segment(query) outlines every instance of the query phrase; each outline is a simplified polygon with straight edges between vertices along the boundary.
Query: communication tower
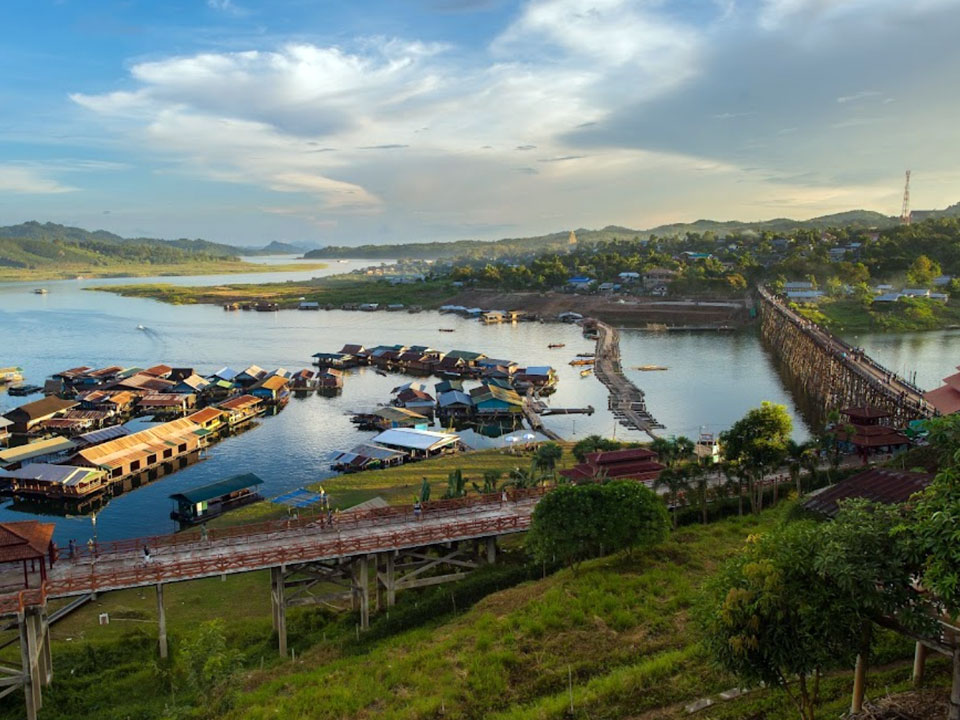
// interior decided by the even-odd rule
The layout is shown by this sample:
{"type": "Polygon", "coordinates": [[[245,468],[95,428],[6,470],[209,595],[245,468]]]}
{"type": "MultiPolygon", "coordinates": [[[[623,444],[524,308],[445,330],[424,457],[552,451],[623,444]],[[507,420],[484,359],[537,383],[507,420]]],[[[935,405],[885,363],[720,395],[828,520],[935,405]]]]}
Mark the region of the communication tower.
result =
{"type": "Polygon", "coordinates": [[[909,225],[911,221],[910,200],[910,181],[911,171],[906,169],[905,178],[905,184],[903,196],[902,213],[901,211],[900,222],[904,225],[909,225]]]}

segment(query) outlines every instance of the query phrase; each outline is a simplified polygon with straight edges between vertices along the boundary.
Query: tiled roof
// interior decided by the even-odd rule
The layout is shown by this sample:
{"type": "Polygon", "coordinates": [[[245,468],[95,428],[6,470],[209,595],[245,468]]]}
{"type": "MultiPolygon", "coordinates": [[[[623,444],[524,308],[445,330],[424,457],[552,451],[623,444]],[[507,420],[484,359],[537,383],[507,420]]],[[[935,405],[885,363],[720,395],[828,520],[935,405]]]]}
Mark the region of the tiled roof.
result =
{"type": "Polygon", "coordinates": [[[933,476],[928,473],[872,468],[841,481],[814,494],[804,503],[804,507],[814,512],[832,517],[839,511],[838,503],[844,500],[859,498],[882,504],[900,504],[905,502],[915,493],[922,491],[932,481],[933,476]]]}

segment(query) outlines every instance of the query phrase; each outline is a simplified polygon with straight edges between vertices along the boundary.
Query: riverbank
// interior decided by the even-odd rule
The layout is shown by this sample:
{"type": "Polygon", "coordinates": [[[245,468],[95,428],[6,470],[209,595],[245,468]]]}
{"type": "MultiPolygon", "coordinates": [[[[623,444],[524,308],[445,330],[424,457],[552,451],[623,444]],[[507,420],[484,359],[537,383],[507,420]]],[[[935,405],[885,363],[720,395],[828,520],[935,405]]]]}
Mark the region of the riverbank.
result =
{"type": "Polygon", "coordinates": [[[795,309],[802,316],[834,332],[845,334],[854,334],[876,332],[899,332],[940,330],[960,327],[960,304],[918,299],[902,299],[895,303],[875,304],[868,308],[858,301],[850,299],[825,299],[814,305],[798,305],[795,309]]]}
{"type": "Polygon", "coordinates": [[[195,262],[159,265],[146,263],[122,263],[102,265],[95,265],[76,263],[63,264],[56,267],[28,268],[0,267],[0,282],[37,282],[81,278],[108,278],[166,276],[178,277],[183,276],[229,274],[287,272],[318,270],[328,267],[326,263],[318,262],[295,262],[280,264],[256,263],[240,261],[217,260],[208,262],[195,262]]]}
{"type": "Polygon", "coordinates": [[[295,308],[303,301],[317,302],[322,306],[367,303],[416,305],[424,309],[436,309],[446,304],[487,309],[521,310],[530,315],[551,318],[567,311],[600,319],[617,327],[635,327],[716,329],[740,327],[749,320],[749,299],[727,301],[691,298],[678,299],[563,293],[504,292],[484,290],[461,290],[444,280],[431,280],[408,284],[392,284],[381,278],[352,274],[344,274],[304,281],[257,284],[228,284],[211,287],[183,286],[162,283],[101,286],[89,288],[131,297],[148,298],[172,304],[221,304],[266,300],[276,303],[283,309],[295,308]]]}
{"type": "MultiPolygon", "coordinates": [[[[432,280],[410,284],[391,284],[381,279],[350,274],[343,274],[303,281],[290,281],[279,283],[231,284],[212,286],[184,286],[162,283],[102,286],[96,286],[88,289],[114,293],[122,296],[152,299],[176,305],[201,304],[219,304],[265,300],[278,304],[281,309],[291,309],[306,301],[338,307],[345,304],[371,303],[417,305],[423,308],[437,308],[452,294],[450,282],[432,280]]],[[[269,266],[271,271],[277,271],[278,266],[269,266]]]]}

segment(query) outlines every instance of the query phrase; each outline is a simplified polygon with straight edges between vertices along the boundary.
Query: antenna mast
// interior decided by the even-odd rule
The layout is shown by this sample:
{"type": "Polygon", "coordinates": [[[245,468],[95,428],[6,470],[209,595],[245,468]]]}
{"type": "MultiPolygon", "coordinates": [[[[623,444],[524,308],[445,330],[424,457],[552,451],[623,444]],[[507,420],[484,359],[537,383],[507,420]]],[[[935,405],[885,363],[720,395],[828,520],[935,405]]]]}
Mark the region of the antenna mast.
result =
{"type": "Polygon", "coordinates": [[[911,221],[910,200],[910,181],[911,171],[906,169],[905,178],[905,183],[902,208],[900,219],[901,224],[906,225],[910,225],[911,221]]]}

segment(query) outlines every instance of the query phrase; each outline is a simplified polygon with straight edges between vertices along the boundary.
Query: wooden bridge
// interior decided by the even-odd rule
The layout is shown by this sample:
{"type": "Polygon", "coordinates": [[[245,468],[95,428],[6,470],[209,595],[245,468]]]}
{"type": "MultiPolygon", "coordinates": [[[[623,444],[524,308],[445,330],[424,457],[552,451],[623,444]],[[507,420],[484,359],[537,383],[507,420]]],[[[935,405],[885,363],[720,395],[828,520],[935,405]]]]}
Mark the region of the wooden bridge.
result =
{"type": "Polygon", "coordinates": [[[827,412],[853,406],[869,406],[882,408],[890,412],[895,424],[904,425],[911,420],[933,417],[935,411],[923,398],[921,389],[887,369],[859,350],[815,323],[797,314],[761,286],[758,290],[760,296],[759,309],[762,337],[767,345],[780,359],[789,377],[808,395],[820,404],[827,412]]]}
{"type": "Polygon", "coordinates": [[[591,320],[589,324],[595,328],[597,333],[595,357],[594,374],[609,390],[608,406],[621,425],[628,428],[642,431],[653,439],[658,438],[655,430],[663,427],[647,410],[644,393],[624,376],[620,359],[619,334],[616,329],[599,320],[591,320]]]}
{"type": "Polygon", "coordinates": [[[541,487],[423,504],[420,514],[405,506],[339,513],[335,518],[323,514],[212,530],[205,537],[195,534],[177,534],[131,539],[76,549],[72,558],[59,558],[41,587],[0,595],[0,614],[19,632],[21,667],[0,666],[0,698],[23,687],[26,698],[26,719],[35,720],[42,701],[41,687],[53,681],[47,601],[128,588],[155,586],[157,594],[160,656],[167,657],[166,621],[163,600],[163,584],[261,570],[270,570],[272,616],[281,655],[287,655],[286,607],[347,599],[359,614],[361,630],[369,628],[371,583],[375,588],[375,610],[393,606],[397,591],[462,579],[468,571],[495,561],[497,537],[528,530],[534,507],[548,488],[541,487]]]}

